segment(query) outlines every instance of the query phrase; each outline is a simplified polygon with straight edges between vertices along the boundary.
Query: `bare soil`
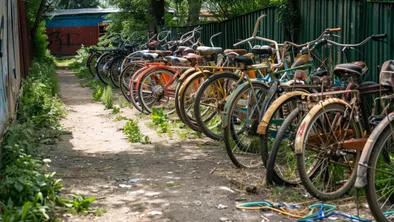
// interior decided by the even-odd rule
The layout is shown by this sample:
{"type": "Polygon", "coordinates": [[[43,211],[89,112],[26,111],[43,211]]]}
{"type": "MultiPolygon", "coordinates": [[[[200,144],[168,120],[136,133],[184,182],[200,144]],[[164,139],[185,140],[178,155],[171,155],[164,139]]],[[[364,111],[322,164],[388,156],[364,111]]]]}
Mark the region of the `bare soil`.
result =
{"type": "MultiPolygon", "coordinates": [[[[65,221],[221,221],[261,221],[265,218],[271,221],[295,221],[295,219],[268,211],[241,211],[236,209],[236,204],[245,202],[269,200],[278,201],[312,201],[304,196],[304,189],[292,189],[288,191],[281,188],[268,188],[264,186],[264,177],[262,169],[250,171],[236,169],[229,160],[221,143],[207,139],[189,135],[189,139],[181,139],[175,134],[171,137],[167,134],[159,135],[155,130],[148,127],[151,120],[149,116],[140,115],[136,109],[122,108],[120,115],[137,120],[144,135],[148,135],[152,143],[146,145],[129,143],[122,131],[125,121],[116,121],[111,110],[104,110],[103,104],[92,101],[92,89],[81,87],[81,81],[71,71],[59,70],[58,75],[62,100],[66,103],[67,117],[61,122],[70,135],[63,135],[58,143],[50,148],[48,155],[52,160],[51,167],[64,182],[64,194],[79,193],[97,197],[94,207],[106,208],[107,212],[101,216],[75,216],[68,214],[63,215],[65,221]]],[[[118,92],[114,94],[115,99],[122,97],[118,92]]]]}

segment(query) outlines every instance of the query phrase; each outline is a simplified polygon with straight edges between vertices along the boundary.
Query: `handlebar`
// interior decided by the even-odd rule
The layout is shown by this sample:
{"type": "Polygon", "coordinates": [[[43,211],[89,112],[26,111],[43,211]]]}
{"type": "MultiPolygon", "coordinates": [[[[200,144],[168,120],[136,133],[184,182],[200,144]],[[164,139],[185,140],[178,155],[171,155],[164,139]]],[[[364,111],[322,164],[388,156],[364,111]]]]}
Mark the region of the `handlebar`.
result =
{"type": "Polygon", "coordinates": [[[328,29],[328,32],[333,33],[333,32],[337,32],[343,30],[340,28],[332,28],[328,29]]]}
{"type": "Polygon", "coordinates": [[[164,31],[160,32],[157,36],[157,40],[161,42],[165,41],[169,36],[171,33],[171,31],[164,31]],[[167,34],[163,37],[165,38],[160,39],[160,35],[163,33],[165,33],[167,34]]]}
{"type": "MultiPolygon", "coordinates": [[[[264,14],[263,13],[256,21],[256,22],[254,30],[252,37],[246,39],[234,44],[235,47],[240,45],[242,44],[249,43],[250,45],[250,41],[255,40],[259,40],[269,42],[274,44],[275,46],[276,51],[279,51],[279,47],[277,42],[271,39],[269,39],[257,36],[257,32],[259,27],[259,25],[262,19],[268,15],[264,14]]],[[[281,64],[281,59],[279,53],[276,53],[277,60],[278,64],[281,64]]]]}
{"type": "Polygon", "coordinates": [[[220,31],[219,33],[217,33],[211,36],[210,41],[212,47],[214,47],[213,41],[212,40],[213,38],[222,34],[220,31]]]}
{"type": "Polygon", "coordinates": [[[357,44],[343,44],[335,42],[331,40],[327,40],[327,42],[333,45],[340,46],[340,47],[344,47],[344,49],[351,47],[358,47],[363,45],[369,41],[372,40],[379,41],[379,39],[382,39],[387,37],[387,34],[379,34],[375,35],[372,35],[368,37],[364,40],[361,42],[357,44]]]}

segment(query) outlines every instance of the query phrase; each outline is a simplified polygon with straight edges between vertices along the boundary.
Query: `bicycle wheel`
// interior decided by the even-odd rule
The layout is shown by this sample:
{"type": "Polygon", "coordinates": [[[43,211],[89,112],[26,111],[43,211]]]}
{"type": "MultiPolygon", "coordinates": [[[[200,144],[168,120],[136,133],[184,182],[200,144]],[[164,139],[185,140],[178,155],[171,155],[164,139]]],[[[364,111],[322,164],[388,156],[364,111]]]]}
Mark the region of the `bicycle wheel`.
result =
{"type": "Polygon", "coordinates": [[[224,133],[224,140],[227,152],[234,165],[241,168],[255,168],[263,166],[261,159],[259,145],[259,136],[257,133],[257,128],[260,122],[262,111],[262,103],[267,95],[268,87],[263,82],[252,81],[254,82],[242,84],[226,103],[225,112],[226,117],[222,118],[225,122],[224,133]]]}
{"type": "Polygon", "coordinates": [[[87,61],[87,67],[89,71],[93,78],[95,78],[96,74],[97,74],[96,72],[95,65],[100,55],[98,52],[93,52],[95,53],[92,53],[89,57],[87,61]]]}
{"type": "Polygon", "coordinates": [[[114,58],[111,64],[110,65],[109,69],[110,73],[110,79],[112,83],[116,88],[120,88],[120,79],[121,67],[124,57],[119,57],[121,56],[114,58]]]}
{"type": "Polygon", "coordinates": [[[344,141],[354,138],[361,138],[362,132],[359,124],[353,119],[349,119],[350,109],[338,100],[330,99],[314,106],[303,120],[297,132],[295,147],[298,171],[303,185],[308,192],[315,197],[321,200],[330,200],[338,198],[345,194],[353,185],[356,178],[356,171],[360,153],[354,150],[343,149],[343,145],[344,141]],[[310,177],[311,173],[315,174],[313,178],[310,177]]]}
{"type": "Polygon", "coordinates": [[[134,74],[136,71],[144,67],[143,65],[136,63],[131,63],[124,68],[119,77],[120,81],[120,88],[124,97],[130,102],[131,102],[130,95],[130,89],[129,87],[130,79],[134,74]]]}
{"type": "Polygon", "coordinates": [[[193,109],[197,91],[198,91],[199,87],[203,84],[206,79],[204,74],[201,73],[197,75],[194,75],[186,79],[180,88],[182,88],[182,90],[180,90],[180,94],[178,98],[179,100],[179,113],[182,117],[183,121],[187,126],[195,131],[201,132],[200,131],[200,129],[197,124],[194,117],[194,111],[193,109]]]}
{"type": "Polygon", "coordinates": [[[141,79],[138,89],[139,102],[142,104],[142,109],[148,113],[152,113],[152,108],[163,109],[164,113],[171,114],[175,112],[175,93],[177,85],[177,81],[172,78],[176,78],[174,73],[168,70],[162,69],[158,70],[154,70],[145,74],[141,79]]]}
{"type": "Polygon", "coordinates": [[[114,55],[106,53],[99,57],[95,66],[97,74],[97,75],[102,83],[106,85],[108,85],[109,81],[110,81],[109,76],[109,71],[106,66],[113,56],[114,55]]]}
{"type": "Polygon", "coordinates": [[[394,123],[390,123],[382,130],[375,144],[372,148],[371,154],[368,165],[367,174],[367,178],[366,195],[369,207],[374,218],[378,221],[393,221],[394,217],[393,207],[394,209],[394,175],[393,171],[394,167],[394,160],[393,162],[394,154],[394,123]]]}
{"type": "Polygon", "coordinates": [[[200,87],[197,92],[193,107],[195,121],[199,128],[201,132],[210,138],[217,140],[222,140],[223,136],[222,121],[221,114],[223,111],[226,100],[232,92],[235,87],[233,85],[239,80],[239,76],[233,73],[229,72],[219,73],[214,74],[205,81],[200,87]]]}
{"type": "Polygon", "coordinates": [[[147,68],[145,66],[135,72],[130,78],[129,88],[130,90],[130,100],[135,108],[140,112],[143,113],[148,114],[143,108],[139,98],[137,85],[139,77],[142,75],[147,68]]]}
{"type": "Polygon", "coordinates": [[[299,124],[303,118],[305,112],[300,112],[298,107],[289,114],[280,127],[273,143],[270,155],[267,162],[266,173],[266,181],[270,184],[274,183],[280,185],[292,186],[297,185],[301,183],[298,172],[296,158],[294,152],[294,145],[295,137],[299,124]]]}
{"type": "Polygon", "coordinates": [[[264,114],[263,118],[262,122],[264,122],[267,124],[265,133],[260,135],[260,146],[261,158],[265,166],[267,166],[267,163],[273,148],[273,144],[280,128],[283,123],[285,119],[290,113],[293,110],[297,108],[297,102],[300,98],[299,94],[292,95],[291,92],[279,97],[271,104],[269,110],[264,110],[264,114]]]}

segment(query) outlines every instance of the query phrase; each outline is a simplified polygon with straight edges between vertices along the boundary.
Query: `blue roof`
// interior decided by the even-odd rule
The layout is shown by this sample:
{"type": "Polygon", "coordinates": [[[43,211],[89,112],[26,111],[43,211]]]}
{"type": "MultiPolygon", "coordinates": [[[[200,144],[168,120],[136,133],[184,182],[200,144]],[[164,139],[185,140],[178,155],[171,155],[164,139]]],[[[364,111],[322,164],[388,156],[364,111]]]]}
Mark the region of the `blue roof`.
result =
{"type": "Polygon", "coordinates": [[[120,12],[120,10],[116,8],[107,8],[103,9],[99,8],[85,8],[83,9],[75,9],[59,10],[55,10],[51,12],[45,14],[46,17],[59,16],[80,15],[95,14],[108,14],[113,13],[120,12]]]}

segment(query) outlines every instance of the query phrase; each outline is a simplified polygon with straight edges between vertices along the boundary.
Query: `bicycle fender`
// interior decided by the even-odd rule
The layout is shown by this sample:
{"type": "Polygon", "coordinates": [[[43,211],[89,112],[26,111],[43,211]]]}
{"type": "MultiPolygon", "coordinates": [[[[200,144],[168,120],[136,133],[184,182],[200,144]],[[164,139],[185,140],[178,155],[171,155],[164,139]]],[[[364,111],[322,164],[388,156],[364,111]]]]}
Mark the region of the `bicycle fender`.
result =
{"type": "Polygon", "coordinates": [[[204,76],[203,72],[208,74],[211,72],[207,70],[202,71],[204,72],[200,71],[199,71],[192,73],[184,80],[180,86],[180,89],[178,95],[179,95],[178,97],[178,101],[182,101],[183,97],[182,96],[185,90],[187,85],[194,77],[199,76],[204,76]]]}
{"type": "Polygon", "coordinates": [[[194,68],[190,68],[188,69],[184,72],[182,74],[179,79],[179,81],[184,81],[191,73],[199,71],[198,69],[194,68]]]}
{"type": "Polygon", "coordinates": [[[345,101],[337,98],[331,98],[320,102],[314,106],[313,107],[304,118],[299,126],[299,127],[296,134],[295,145],[295,154],[298,155],[302,154],[303,150],[303,143],[305,136],[305,129],[307,125],[317,113],[318,112],[327,105],[337,103],[342,104],[350,108],[352,107],[345,101]]]}
{"type": "Polygon", "coordinates": [[[394,113],[390,113],[387,117],[383,119],[373,131],[369,137],[365,145],[364,146],[363,151],[360,158],[357,170],[357,176],[355,184],[356,187],[359,188],[366,186],[367,182],[367,172],[369,160],[370,156],[372,152],[372,148],[375,146],[376,142],[381,134],[382,131],[393,121],[394,121],[394,113]]]}
{"type": "MultiPolygon", "coordinates": [[[[234,100],[236,95],[238,95],[238,93],[246,87],[247,87],[251,84],[247,81],[243,83],[234,90],[228,98],[226,98],[226,101],[223,113],[222,114],[222,128],[226,128],[228,125],[227,121],[228,117],[228,113],[230,106],[230,101],[234,100]]],[[[268,88],[270,87],[265,83],[259,80],[250,80],[252,84],[255,83],[263,84],[264,85],[268,88]]]]}
{"type": "Polygon", "coordinates": [[[136,89],[139,89],[140,82],[144,76],[148,74],[148,73],[153,71],[156,70],[165,70],[170,72],[174,74],[177,72],[176,70],[168,66],[164,65],[156,65],[152,66],[144,70],[138,78],[137,80],[136,89]]]}
{"type": "Polygon", "coordinates": [[[258,127],[257,132],[257,133],[261,135],[265,135],[267,131],[267,126],[268,128],[269,121],[272,117],[280,105],[284,103],[291,98],[296,97],[300,97],[304,95],[308,95],[309,94],[301,91],[295,91],[293,92],[289,92],[277,98],[271,105],[267,110],[264,115],[258,127]]]}

